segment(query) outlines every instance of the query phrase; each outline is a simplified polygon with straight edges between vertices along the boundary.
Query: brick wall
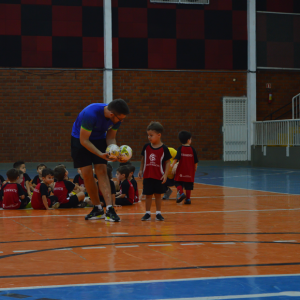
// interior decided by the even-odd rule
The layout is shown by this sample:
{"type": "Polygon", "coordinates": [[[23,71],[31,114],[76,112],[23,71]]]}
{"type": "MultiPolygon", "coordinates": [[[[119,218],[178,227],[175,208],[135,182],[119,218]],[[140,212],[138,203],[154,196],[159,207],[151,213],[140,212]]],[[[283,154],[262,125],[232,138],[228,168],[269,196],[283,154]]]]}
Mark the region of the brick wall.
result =
{"type": "MultiPolygon", "coordinates": [[[[183,129],[191,131],[193,135],[193,145],[196,149],[201,160],[218,160],[222,158],[223,144],[221,129],[222,123],[222,104],[221,100],[223,96],[246,96],[246,73],[208,73],[186,72],[168,72],[114,71],[114,98],[122,98],[128,101],[131,110],[131,114],[121,127],[118,134],[118,144],[127,144],[133,147],[134,153],[133,160],[139,160],[142,147],[147,141],[146,128],[151,120],[159,121],[165,126],[164,142],[168,145],[176,148],[180,145],[177,136],[178,132],[183,129]]],[[[70,136],[72,125],[78,113],[86,106],[91,103],[103,101],[102,92],[102,72],[92,71],[32,71],[28,73],[15,70],[0,70],[0,97],[1,101],[0,120],[0,163],[11,162],[22,159],[28,162],[59,161],[71,161],[70,152],[70,136]]]]}
{"type": "MultiPolygon", "coordinates": [[[[293,96],[297,95],[300,91],[300,72],[274,71],[259,71],[257,74],[257,120],[261,120],[268,115],[273,112],[292,101],[293,96]],[[272,83],[272,90],[273,100],[271,104],[268,103],[268,95],[269,91],[265,88],[267,83],[272,83]]],[[[277,113],[275,113],[273,119],[280,116],[283,113],[291,109],[292,107],[291,105],[277,113]]],[[[291,112],[283,116],[282,119],[287,119],[292,117],[291,112]]]]}

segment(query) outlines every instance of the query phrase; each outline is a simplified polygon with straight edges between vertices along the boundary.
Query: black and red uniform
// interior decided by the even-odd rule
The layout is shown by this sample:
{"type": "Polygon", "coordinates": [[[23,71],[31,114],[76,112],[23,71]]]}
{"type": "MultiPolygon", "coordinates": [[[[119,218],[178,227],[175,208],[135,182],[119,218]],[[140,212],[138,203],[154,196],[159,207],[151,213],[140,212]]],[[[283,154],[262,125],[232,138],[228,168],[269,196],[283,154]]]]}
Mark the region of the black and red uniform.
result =
{"type": "Polygon", "coordinates": [[[33,184],[38,185],[38,184],[42,182],[42,181],[39,177],[39,175],[37,175],[33,178],[32,183],[33,184]]]}
{"type": "Polygon", "coordinates": [[[25,194],[20,184],[16,183],[7,183],[2,187],[1,191],[2,205],[3,209],[21,209],[26,207],[30,200],[28,197],[23,198],[25,199],[20,199],[21,196],[25,195],[25,194]]]}
{"type": "Polygon", "coordinates": [[[126,205],[132,205],[134,202],[135,193],[134,188],[132,184],[128,179],[124,179],[120,184],[120,195],[124,194],[127,195],[123,198],[116,198],[116,204],[119,205],[125,206],[126,205]]]}
{"type": "Polygon", "coordinates": [[[61,180],[63,181],[58,181],[55,183],[54,192],[53,191],[55,197],[57,197],[59,202],[60,202],[60,208],[68,208],[77,207],[79,203],[77,195],[75,195],[69,196],[69,192],[70,193],[74,190],[75,186],[75,184],[70,181],[66,180],[61,180]]]}
{"type": "MultiPolygon", "coordinates": [[[[102,202],[104,204],[103,207],[106,207],[106,202],[104,198],[102,193],[99,188],[98,182],[97,181],[98,191],[99,189],[99,194],[100,202],[102,202]]],[[[115,195],[116,193],[116,191],[114,181],[110,180],[108,181],[110,181],[111,195],[115,195]]]]}
{"type": "Polygon", "coordinates": [[[183,146],[183,145],[178,148],[176,157],[175,157],[179,162],[178,166],[176,170],[175,181],[175,186],[181,186],[185,188],[187,190],[193,190],[193,186],[195,175],[195,164],[199,162],[198,161],[197,154],[195,150],[192,146],[183,146]]]}
{"type": "Polygon", "coordinates": [[[167,146],[163,144],[160,148],[152,148],[151,143],[147,143],[144,147],[141,153],[142,156],[144,156],[143,184],[143,195],[163,194],[166,190],[165,185],[163,185],[161,179],[165,172],[165,165],[166,161],[170,160],[172,157],[169,150],[167,146]]]}
{"type": "Polygon", "coordinates": [[[133,177],[130,182],[131,182],[134,188],[135,193],[134,198],[134,203],[139,202],[139,197],[138,186],[136,181],[133,177]]]}
{"type": "Polygon", "coordinates": [[[31,201],[32,208],[35,209],[45,210],[46,208],[44,205],[42,198],[42,196],[46,196],[49,208],[50,206],[51,208],[53,204],[58,201],[57,197],[55,196],[50,196],[49,190],[47,185],[46,184],[42,182],[37,185],[34,190],[33,193],[31,201]]]}
{"type": "Polygon", "coordinates": [[[21,183],[21,185],[24,191],[26,197],[27,195],[28,197],[28,194],[26,186],[26,181],[30,182],[31,180],[31,179],[27,173],[23,173],[23,179],[21,183]]]}
{"type": "Polygon", "coordinates": [[[77,183],[79,186],[84,187],[85,187],[84,180],[85,179],[81,178],[80,174],[78,174],[74,177],[73,182],[75,184],[77,183]]]}

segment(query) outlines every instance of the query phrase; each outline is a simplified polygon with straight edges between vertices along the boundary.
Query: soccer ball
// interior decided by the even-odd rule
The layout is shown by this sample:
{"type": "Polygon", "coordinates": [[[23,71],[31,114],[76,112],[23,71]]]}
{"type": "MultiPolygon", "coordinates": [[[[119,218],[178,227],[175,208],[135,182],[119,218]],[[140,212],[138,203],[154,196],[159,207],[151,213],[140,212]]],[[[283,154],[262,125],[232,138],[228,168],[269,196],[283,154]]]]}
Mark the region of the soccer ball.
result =
{"type": "Polygon", "coordinates": [[[126,145],[122,145],[120,148],[119,161],[121,162],[125,162],[129,160],[132,156],[132,151],[131,147],[130,147],[126,145]]]}
{"type": "Polygon", "coordinates": [[[110,159],[114,159],[119,157],[120,151],[120,147],[116,146],[118,145],[112,144],[110,145],[106,148],[106,152],[109,156],[110,159]]]}

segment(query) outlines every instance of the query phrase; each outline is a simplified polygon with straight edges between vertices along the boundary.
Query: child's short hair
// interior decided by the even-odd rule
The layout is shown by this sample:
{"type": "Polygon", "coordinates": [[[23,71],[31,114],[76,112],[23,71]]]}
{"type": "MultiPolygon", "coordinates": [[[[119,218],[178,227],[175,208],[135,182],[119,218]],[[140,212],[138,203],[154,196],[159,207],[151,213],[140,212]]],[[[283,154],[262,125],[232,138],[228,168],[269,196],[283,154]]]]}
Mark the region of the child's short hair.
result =
{"type": "Polygon", "coordinates": [[[127,162],[122,163],[121,162],[119,166],[127,166],[131,165],[131,162],[129,161],[125,161],[127,162]]]}
{"type": "Polygon", "coordinates": [[[25,164],[25,162],[21,160],[19,161],[18,161],[13,164],[13,168],[18,169],[19,169],[22,164],[25,164]]]}
{"type": "Polygon", "coordinates": [[[179,131],[178,137],[180,141],[182,144],[186,144],[188,140],[192,138],[192,134],[190,132],[186,131],[181,131],[180,133],[179,131]]]}
{"type": "Polygon", "coordinates": [[[118,172],[122,175],[124,174],[126,179],[128,178],[130,172],[129,171],[128,167],[126,166],[122,166],[118,168],[117,171],[118,172]]]}
{"type": "Polygon", "coordinates": [[[109,179],[112,179],[113,178],[112,174],[113,168],[110,164],[107,164],[107,172],[109,179]]]}
{"type": "Polygon", "coordinates": [[[56,167],[62,166],[63,167],[66,169],[66,166],[63,164],[58,164],[56,167]]]}
{"type": "Polygon", "coordinates": [[[134,174],[135,170],[135,166],[134,165],[130,165],[126,167],[129,169],[129,173],[133,172],[134,174]]]}
{"type": "Polygon", "coordinates": [[[44,167],[46,168],[48,167],[44,164],[42,163],[37,166],[37,171],[40,167],[44,167]]]}
{"type": "Polygon", "coordinates": [[[49,168],[46,168],[42,170],[42,177],[46,177],[48,175],[54,176],[54,171],[53,170],[49,168]]]}
{"type": "Polygon", "coordinates": [[[164,129],[161,123],[153,121],[148,125],[147,130],[147,131],[151,130],[161,134],[162,132],[163,134],[164,129]]]}
{"type": "Polygon", "coordinates": [[[54,176],[58,181],[62,181],[64,179],[66,171],[65,167],[62,165],[58,165],[60,166],[56,166],[54,169],[54,176]]]}
{"type": "Polygon", "coordinates": [[[19,174],[19,170],[18,170],[14,168],[9,170],[8,170],[6,174],[9,181],[13,181],[18,180],[16,179],[20,176],[19,174]]]}

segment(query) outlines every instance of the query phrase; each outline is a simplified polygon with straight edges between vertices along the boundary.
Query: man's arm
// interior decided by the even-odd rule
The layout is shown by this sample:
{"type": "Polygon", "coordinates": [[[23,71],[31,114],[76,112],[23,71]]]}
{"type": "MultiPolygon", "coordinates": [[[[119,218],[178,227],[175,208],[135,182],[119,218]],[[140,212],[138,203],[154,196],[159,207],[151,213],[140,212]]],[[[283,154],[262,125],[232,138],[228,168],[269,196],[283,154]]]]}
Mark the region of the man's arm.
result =
{"type": "Polygon", "coordinates": [[[89,138],[91,134],[91,132],[86,130],[82,128],[80,130],[80,141],[81,145],[91,152],[92,153],[106,160],[111,161],[111,159],[109,159],[106,153],[103,153],[98,149],[90,142],[89,138]]]}
{"type": "Polygon", "coordinates": [[[112,144],[116,144],[116,138],[117,130],[111,129],[107,131],[106,139],[107,145],[108,146],[112,144]]]}

